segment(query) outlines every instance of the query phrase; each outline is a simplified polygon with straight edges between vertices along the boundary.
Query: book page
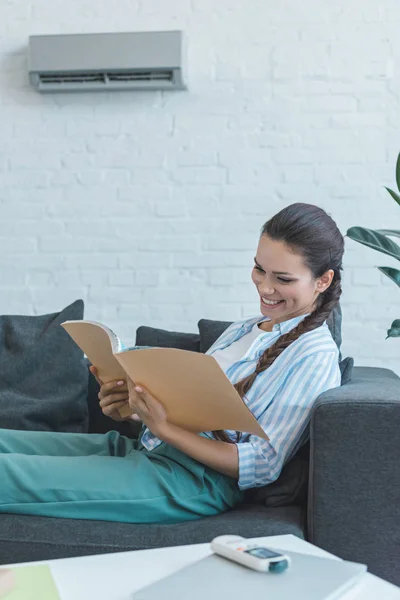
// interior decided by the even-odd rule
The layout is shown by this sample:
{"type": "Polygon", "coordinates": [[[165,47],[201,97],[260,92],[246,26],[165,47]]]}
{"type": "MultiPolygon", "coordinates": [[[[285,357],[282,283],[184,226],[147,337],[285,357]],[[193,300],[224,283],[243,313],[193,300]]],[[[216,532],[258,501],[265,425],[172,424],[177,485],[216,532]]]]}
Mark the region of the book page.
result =
{"type": "Polygon", "coordinates": [[[99,377],[104,383],[115,380],[126,379],[126,374],[118,361],[114,358],[113,347],[120,351],[122,346],[121,342],[114,332],[102,324],[92,321],[83,321],[67,321],[61,324],[75,342],[83,351],[93,366],[97,368],[99,377]]]}

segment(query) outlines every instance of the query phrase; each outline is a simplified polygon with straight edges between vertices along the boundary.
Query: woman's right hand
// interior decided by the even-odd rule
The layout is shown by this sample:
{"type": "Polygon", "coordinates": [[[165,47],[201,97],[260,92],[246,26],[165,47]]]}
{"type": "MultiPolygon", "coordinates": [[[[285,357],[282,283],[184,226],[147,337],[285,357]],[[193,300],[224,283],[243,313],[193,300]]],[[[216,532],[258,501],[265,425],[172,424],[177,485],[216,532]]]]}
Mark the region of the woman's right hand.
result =
{"type": "Polygon", "coordinates": [[[100,391],[98,395],[100,402],[100,406],[104,415],[116,421],[128,421],[137,420],[134,415],[133,415],[122,418],[118,410],[120,409],[128,404],[129,396],[128,389],[126,381],[112,381],[104,384],[99,378],[97,370],[94,366],[88,368],[100,385],[100,391]]]}

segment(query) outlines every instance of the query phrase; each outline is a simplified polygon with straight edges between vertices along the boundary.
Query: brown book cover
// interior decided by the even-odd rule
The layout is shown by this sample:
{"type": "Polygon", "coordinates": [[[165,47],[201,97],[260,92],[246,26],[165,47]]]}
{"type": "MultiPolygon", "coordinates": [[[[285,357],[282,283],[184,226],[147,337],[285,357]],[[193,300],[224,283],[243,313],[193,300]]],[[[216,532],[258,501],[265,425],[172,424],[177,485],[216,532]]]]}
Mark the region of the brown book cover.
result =
{"type": "MultiPolygon", "coordinates": [[[[168,348],[135,348],[124,350],[119,338],[108,327],[93,321],[68,321],[61,324],[64,328],[84,352],[93,365],[97,367],[101,380],[105,382],[117,379],[126,379],[126,373],[135,384],[144,386],[166,409],[168,419],[171,423],[193,432],[201,432],[225,429],[251,433],[268,440],[267,436],[251,412],[247,407],[215,359],[210,355],[184,350],[168,348]]],[[[127,416],[133,412],[128,405],[120,411],[121,416],[127,416]]]]}

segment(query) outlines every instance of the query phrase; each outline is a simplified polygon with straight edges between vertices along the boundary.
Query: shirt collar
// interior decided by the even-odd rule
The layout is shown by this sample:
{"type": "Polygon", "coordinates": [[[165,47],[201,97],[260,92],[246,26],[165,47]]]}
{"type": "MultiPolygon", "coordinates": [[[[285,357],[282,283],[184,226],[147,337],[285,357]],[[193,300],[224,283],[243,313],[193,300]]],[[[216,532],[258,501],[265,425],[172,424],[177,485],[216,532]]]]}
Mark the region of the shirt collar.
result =
{"type": "MultiPolygon", "coordinates": [[[[278,332],[282,335],[287,333],[296,327],[303,319],[311,313],[309,313],[302,315],[298,316],[273,326],[272,332],[278,332]]],[[[270,320],[270,319],[259,315],[259,316],[249,319],[245,325],[246,332],[250,331],[255,324],[270,320]]]]}
{"type": "Polygon", "coordinates": [[[306,313],[308,314],[301,315],[288,320],[278,324],[273,327],[273,331],[279,331],[282,335],[287,333],[293,329],[309,315],[311,313],[306,313]]]}

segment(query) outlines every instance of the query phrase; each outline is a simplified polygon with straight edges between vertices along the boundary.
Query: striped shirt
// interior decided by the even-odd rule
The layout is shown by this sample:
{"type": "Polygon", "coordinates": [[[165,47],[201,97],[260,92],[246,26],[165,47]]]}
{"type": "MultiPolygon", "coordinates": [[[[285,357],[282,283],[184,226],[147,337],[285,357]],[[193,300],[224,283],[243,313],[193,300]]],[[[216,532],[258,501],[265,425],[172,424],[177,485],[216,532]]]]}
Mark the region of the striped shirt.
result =
{"type": "MultiPolygon", "coordinates": [[[[277,479],[284,465],[308,438],[311,412],[315,402],[321,393],[332,388],[340,386],[341,378],[338,360],[339,353],[326,322],[316,329],[302,335],[279,355],[268,369],[258,375],[244,399],[247,406],[268,436],[269,442],[252,434],[243,434],[237,445],[239,462],[239,476],[238,485],[241,490],[270,484],[277,479]]],[[[254,372],[259,358],[264,351],[275,343],[280,337],[294,328],[307,316],[303,315],[274,326],[271,332],[260,330],[260,334],[251,344],[247,351],[242,357],[227,368],[226,374],[233,385],[254,372]]],[[[255,324],[269,319],[260,315],[233,323],[218,339],[208,351],[210,355],[227,347],[251,331],[255,324]]],[[[146,428],[141,441],[148,450],[153,449],[162,442],[146,428]]],[[[237,438],[235,432],[227,431],[233,441],[237,438]]]]}

